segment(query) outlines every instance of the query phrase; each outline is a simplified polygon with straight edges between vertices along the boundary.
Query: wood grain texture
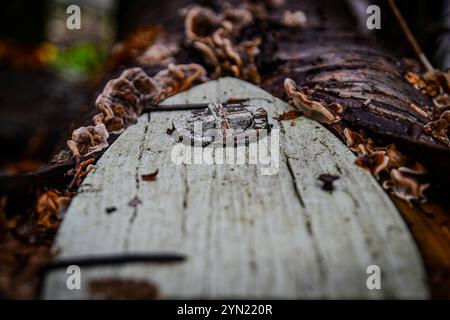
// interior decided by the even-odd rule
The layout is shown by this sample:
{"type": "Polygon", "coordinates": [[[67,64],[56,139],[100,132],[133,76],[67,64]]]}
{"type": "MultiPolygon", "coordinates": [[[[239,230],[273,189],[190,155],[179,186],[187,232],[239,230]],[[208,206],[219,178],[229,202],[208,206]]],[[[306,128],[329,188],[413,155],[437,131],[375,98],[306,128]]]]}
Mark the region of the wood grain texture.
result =
{"type": "Polygon", "coordinates": [[[354,156],[339,140],[319,124],[306,118],[297,118],[294,125],[290,121],[276,121],[273,117],[291,109],[289,105],[248,83],[232,78],[223,78],[196,87],[168,99],[164,103],[200,102],[233,98],[254,98],[251,103],[260,104],[267,110],[274,128],[280,130],[280,168],[277,174],[261,175],[261,165],[176,165],[171,160],[171,151],[176,142],[165,132],[182,112],[155,112],[141,117],[138,123],[127,129],[105,153],[83,183],[78,194],[71,203],[57,237],[56,246],[61,249],[60,258],[71,258],[80,256],[137,252],[146,253],[166,251],[183,253],[189,257],[185,262],[170,265],[138,264],[110,267],[95,267],[82,269],[82,290],[67,290],[65,270],[54,271],[48,275],[45,284],[44,297],[66,299],[89,298],[88,284],[91,279],[116,277],[148,280],[156,284],[164,298],[428,298],[422,262],[415,245],[404,223],[392,202],[372,177],[354,165],[354,156]],[[379,265],[382,271],[381,290],[369,290],[366,286],[368,265],[379,265]],[[323,173],[340,175],[332,193],[322,190],[317,177],[323,173]],[[153,172],[159,170],[156,181],[142,181],[141,175],[153,172]],[[134,208],[128,204],[136,196],[143,202],[134,208]],[[116,207],[117,211],[107,214],[107,207],[116,207]]]}

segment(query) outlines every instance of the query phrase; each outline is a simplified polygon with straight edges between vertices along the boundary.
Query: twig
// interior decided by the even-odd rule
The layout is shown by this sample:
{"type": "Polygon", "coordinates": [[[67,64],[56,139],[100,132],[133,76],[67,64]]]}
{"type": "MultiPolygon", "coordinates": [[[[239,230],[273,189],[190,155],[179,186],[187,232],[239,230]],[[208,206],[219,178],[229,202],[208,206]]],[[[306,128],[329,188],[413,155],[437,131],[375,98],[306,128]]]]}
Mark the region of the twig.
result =
{"type": "Polygon", "coordinates": [[[80,158],[79,156],[75,156],[75,160],[76,162],[74,176],[71,182],[68,187],[68,190],[71,190],[77,183],[77,187],[78,186],[80,179],[81,176],[82,178],[82,171],[84,167],[95,162],[96,159],[92,157],[82,162],[81,163],[80,158]]]}
{"type": "Polygon", "coordinates": [[[71,190],[73,186],[74,186],[78,176],[81,171],[81,166],[80,157],[77,155],[74,156],[75,160],[75,169],[73,178],[70,183],[68,187],[68,190],[71,190]]]}
{"type": "Polygon", "coordinates": [[[150,104],[146,106],[145,107],[143,112],[160,111],[169,111],[186,110],[203,109],[207,108],[209,103],[199,103],[197,104],[180,104],[166,105],[150,104]]]}
{"type": "Polygon", "coordinates": [[[163,253],[141,254],[133,254],[98,256],[88,256],[76,258],[62,259],[51,263],[43,268],[45,272],[56,269],[65,268],[71,265],[76,265],[80,267],[108,266],[113,265],[117,265],[131,263],[159,263],[163,264],[167,263],[182,262],[186,260],[187,256],[177,253],[171,253],[161,252],[163,253]]]}
{"type": "MultiPolygon", "coordinates": [[[[165,105],[150,103],[145,106],[143,111],[144,113],[148,112],[157,111],[181,111],[186,110],[205,109],[209,106],[211,102],[204,103],[197,103],[175,104],[167,104],[165,105]]],[[[247,98],[230,98],[225,102],[221,102],[222,106],[227,107],[235,107],[242,106],[246,102],[250,100],[264,100],[270,102],[272,101],[266,98],[260,97],[249,97],[247,98]]]]}
{"type": "Polygon", "coordinates": [[[389,5],[395,16],[397,21],[399,24],[401,29],[418,58],[421,62],[426,71],[433,71],[434,69],[432,65],[426,56],[423,52],[415,37],[410,30],[407,24],[397,6],[394,0],[388,0],[389,5]]]}
{"type": "MultiPolygon", "coordinates": [[[[145,106],[144,111],[144,112],[159,111],[176,111],[187,110],[204,109],[208,108],[208,107],[210,103],[195,103],[191,104],[177,104],[167,105],[149,104],[145,106]]],[[[242,106],[242,102],[225,102],[221,104],[226,107],[229,107],[242,106]]]]}

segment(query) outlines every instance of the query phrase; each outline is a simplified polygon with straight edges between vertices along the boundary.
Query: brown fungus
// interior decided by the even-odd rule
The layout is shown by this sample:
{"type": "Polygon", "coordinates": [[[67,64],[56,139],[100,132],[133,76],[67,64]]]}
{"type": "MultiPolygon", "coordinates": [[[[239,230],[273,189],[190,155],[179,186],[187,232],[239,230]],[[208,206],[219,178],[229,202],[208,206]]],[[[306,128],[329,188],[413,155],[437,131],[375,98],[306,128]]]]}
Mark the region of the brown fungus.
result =
{"type": "Polygon", "coordinates": [[[348,147],[359,155],[357,160],[357,164],[368,169],[370,172],[375,171],[379,172],[386,168],[397,168],[401,166],[405,166],[409,161],[410,159],[399,151],[397,149],[395,144],[390,144],[385,147],[376,147],[372,139],[365,139],[362,135],[347,128],[344,128],[343,132],[348,147]],[[379,168],[369,169],[366,167],[373,167],[373,165],[369,165],[369,163],[378,163],[379,168]],[[385,163],[387,157],[388,162],[385,163]]]}
{"type": "Polygon", "coordinates": [[[343,109],[338,103],[325,106],[319,102],[312,100],[296,86],[296,84],[291,78],[286,78],[284,82],[284,87],[288,96],[293,99],[295,104],[303,113],[306,116],[321,123],[331,124],[337,122],[341,120],[341,116],[343,109]]]}
{"type": "Polygon", "coordinates": [[[75,156],[85,156],[97,151],[100,151],[108,146],[107,140],[110,133],[119,134],[129,125],[135,123],[142,112],[147,102],[158,103],[162,100],[176,93],[187,89],[196,82],[202,82],[206,80],[206,72],[204,68],[197,64],[193,64],[179,65],[169,64],[167,69],[161,71],[153,77],[149,77],[141,68],[131,68],[124,71],[119,78],[111,80],[107,83],[103,91],[98,97],[96,101],[96,107],[100,112],[92,118],[96,126],[82,127],[74,130],[72,134],[72,139],[67,142],[69,148],[75,156]]]}
{"type": "Polygon", "coordinates": [[[396,144],[391,144],[387,146],[386,146],[385,150],[387,155],[389,159],[388,167],[391,168],[397,168],[403,166],[405,166],[408,161],[408,157],[403,154],[399,151],[397,149],[395,145],[396,144]]]}
{"type": "Polygon", "coordinates": [[[118,78],[108,81],[103,91],[98,97],[96,101],[96,106],[100,113],[94,116],[93,120],[95,124],[104,123],[109,133],[119,134],[129,125],[136,122],[138,117],[142,112],[145,102],[155,98],[157,91],[156,85],[152,79],[140,68],[131,68],[124,71],[118,78]]]}
{"type": "Polygon", "coordinates": [[[411,165],[408,165],[412,160],[397,150],[395,144],[391,144],[384,147],[376,147],[371,139],[365,139],[358,133],[354,132],[345,127],[343,133],[347,141],[347,145],[354,151],[358,153],[358,157],[354,163],[373,174],[378,180],[380,173],[384,170],[389,170],[390,178],[382,183],[384,188],[390,190],[399,197],[408,201],[413,199],[423,201],[427,200],[422,193],[431,185],[419,182],[418,177],[425,174],[426,170],[424,166],[417,162],[411,165]]]}
{"type": "Polygon", "coordinates": [[[428,130],[442,130],[447,129],[450,125],[450,110],[446,110],[448,111],[444,111],[437,120],[431,122],[426,125],[425,124],[425,129],[428,130]]]}
{"type": "Polygon", "coordinates": [[[450,126],[450,110],[447,110],[442,113],[438,119],[430,122],[424,126],[424,132],[432,136],[442,142],[443,144],[448,145],[450,144],[448,137],[446,132],[450,126]]]}
{"type": "Polygon", "coordinates": [[[417,176],[421,176],[426,174],[427,172],[426,168],[420,163],[419,162],[415,162],[414,164],[407,166],[402,166],[397,169],[403,173],[410,174],[417,176]]]}
{"type": "Polygon", "coordinates": [[[430,185],[427,183],[420,183],[417,177],[425,174],[426,170],[424,166],[417,162],[412,165],[408,165],[412,160],[403,154],[396,148],[395,144],[391,144],[384,147],[376,147],[371,139],[365,139],[358,133],[354,132],[347,128],[344,128],[343,133],[347,141],[347,145],[354,151],[358,153],[358,157],[354,163],[373,174],[379,180],[379,174],[384,170],[389,170],[390,177],[382,183],[384,188],[390,190],[399,197],[408,201],[413,199],[422,201],[426,200],[423,193],[430,185]]]}
{"type": "Polygon", "coordinates": [[[67,142],[69,148],[75,156],[86,156],[90,154],[102,150],[108,146],[107,138],[108,140],[109,135],[104,124],[98,124],[94,126],[85,127],[81,127],[73,131],[72,135],[72,139],[67,142]]]}
{"type": "Polygon", "coordinates": [[[222,15],[224,21],[231,23],[232,32],[233,36],[238,36],[241,30],[245,27],[253,23],[253,16],[252,12],[248,9],[244,7],[232,7],[225,10],[222,15]]]}
{"type": "Polygon", "coordinates": [[[201,53],[206,63],[214,68],[213,78],[218,78],[223,75],[228,74],[256,83],[260,83],[260,76],[255,64],[255,58],[259,53],[260,39],[256,38],[238,43],[236,39],[239,35],[242,29],[254,22],[253,11],[246,6],[232,7],[227,8],[220,14],[216,14],[210,9],[199,6],[192,6],[187,9],[185,20],[185,37],[188,44],[201,53]]]}
{"type": "Polygon", "coordinates": [[[283,14],[282,19],[281,21],[284,26],[291,28],[302,28],[306,26],[307,22],[307,18],[304,12],[300,11],[301,10],[294,11],[286,10],[283,14]]]}
{"type": "Polygon", "coordinates": [[[175,61],[174,55],[175,56],[179,50],[179,46],[175,42],[171,41],[168,36],[161,36],[156,39],[140,56],[135,59],[140,65],[145,66],[166,66],[170,63],[174,63],[175,61]]]}
{"type": "Polygon", "coordinates": [[[70,201],[70,197],[65,196],[58,191],[53,189],[45,192],[40,195],[37,201],[36,205],[37,225],[40,226],[45,227],[52,230],[57,229],[61,218],[57,215],[68,205],[70,201]]]}
{"type": "Polygon", "coordinates": [[[187,11],[184,22],[186,39],[189,41],[199,41],[203,40],[208,37],[210,37],[215,30],[220,27],[222,21],[221,20],[220,16],[216,15],[211,9],[199,6],[191,6],[187,11]]]}
{"type": "Polygon", "coordinates": [[[438,112],[440,111],[444,112],[443,111],[450,109],[450,95],[446,93],[442,93],[433,99],[433,103],[435,107],[436,107],[438,112]]]}
{"type": "Polygon", "coordinates": [[[450,92],[450,70],[445,71],[437,70],[431,70],[433,71],[428,71],[421,75],[415,73],[409,72],[404,75],[405,79],[416,88],[433,98],[434,109],[430,111],[430,107],[426,107],[427,111],[420,108],[413,104],[411,106],[415,111],[429,119],[430,119],[430,122],[424,126],[423,132],[445,145],[450,145],[450,141],[448,137],[448,129],[450,126],[450,100],[449,96],[450,92]]]}
{"type": "Polygon", "coordinates": [[[206,71],[201,65],[195,64],[183,64],[177,65],[169,64],[168,68],[158,73],[152,78],[156,85],[157,94],[155,96],[155,103],[158,103],[162,100],[170,96],[187,89],[197,82],[203,82],[207,80],[206,71]]]}
{"type": "Polygon", "coordinates": [[[418,74],[411,72],[407,72],[404,76],[405,80],[409,83],[413,85],[418,85],[421,80],[420,76],[418,74]]]}
{"type": "Polygon", "coordinates": [[[387,156],[385,151],[375,151],[368,154],[362,154],[356,159],[355,164],[368,171],[372,174],[377,178],[378,178],[379,173],[383,170],[387,168],[389,161],[389,157],[387,156]]]}
{"type": "Polygon", "coordinates": [[[367,143],[365,139],[358,133],[350,130],[351,129],[346,128],[342,131],[346,139],[346,143],[349,148],[353,151],[358,153],[367,154],[368,152],[366,147],[367,143]]]}
{"type": "Polygon", "coordinates": [[[439,91],[443,91],[449,93],[450,93],[450,70],[443,71],[441,70],[433,69],[435,70],[428,71],[423,74],[423,79],[426,83],[429,86],[433,87],[433,90],[439,92],[439,91]]]}
{"type": "Polygon", "coordinates": [[[415,171],[405,167],[401,167],[397,169],[392,169],[390,172],[390,180],[388,180],[383,183],[383,187],[386,189],[391,190],[394,195],[409,202],[412,200],[425,201],[426,198],[423,192],[429,188],[430,184],[426,183],[420,183],[415,174],[414,175],[415,171]]]}
{"type": "Polygon", "coordinates": [[[195,82],[201,82],[206,80],[206,72],[202,66],[196,64],[176,65],[169,63],[166,69],[159,72],[154,77],[150,77],[140,68],[133,68],[125,70],[119,78],[111,80],[107,83],[103,91],[96,100],[96,106],[100,113],[94,116],[93,120],[95,124],[104,123],[109,133],[120,134],[123,130],[131,124],[135,123],[143,110],[144,106],[147,102],[158,103],[162,100],[176,93],[187,89],[195,82]]]}

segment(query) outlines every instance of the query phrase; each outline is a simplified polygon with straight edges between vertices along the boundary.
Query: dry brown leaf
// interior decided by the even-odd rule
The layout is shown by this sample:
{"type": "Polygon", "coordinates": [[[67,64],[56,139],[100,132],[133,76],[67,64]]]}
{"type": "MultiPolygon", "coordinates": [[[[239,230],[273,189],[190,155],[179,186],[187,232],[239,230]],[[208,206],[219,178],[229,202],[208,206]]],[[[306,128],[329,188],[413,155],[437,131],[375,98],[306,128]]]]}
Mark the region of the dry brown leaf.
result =
{"type": "Polygon", "coordinates": [[[154,172],[147,174],[141,176],[144,181],[155,181],[157,179],[157,175],[159,171],[159,169],[156,169],[154,172]]]}
{"type": "Polygon", "coordinates": [[[292,120],[297,118],[303,114],[298,110],[292,110],[290,111],[284,112],[280,115],[276,117],[273,118],[280,121],[287,120],[292,120]]]}
{"type": "Polygon", "coordinates": [[[94,280],[89,282],[89,291],[92,297],[101,299],[114,300],[128,299],[135,300],[153,300],[159,298],[159,291],[156,285],[147,281],[140,280],[108,278],[110,279],[102,279],[94,280]]]}

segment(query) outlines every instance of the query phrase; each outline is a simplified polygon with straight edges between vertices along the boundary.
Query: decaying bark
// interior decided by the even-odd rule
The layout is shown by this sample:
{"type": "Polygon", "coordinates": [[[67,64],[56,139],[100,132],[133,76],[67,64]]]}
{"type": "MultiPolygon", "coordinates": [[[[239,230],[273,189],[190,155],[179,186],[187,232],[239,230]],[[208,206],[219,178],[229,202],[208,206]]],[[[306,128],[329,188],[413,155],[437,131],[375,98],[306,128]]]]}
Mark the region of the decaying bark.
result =
{"type": "Polygon", "coordinates": [[[400,60],[366,39],[360,37],[346,25],[345,17],[340,16],[341,21],[330,20],[337,5],[327,1],[322,17],[307,14],[309,23],[307,28],[290,30],[270,29],[263,33],[268,39],[265,43],[266,51],[262,50],[261,57],[266,58],[264,65],[272,66],[273,71],[263,74],[263,86],[280,97],[286,99],[283,83],[287,77],[293,79],[298,87],[308,94],[309,99],[326,106],[338,104],[342,109],[339,122],[329,126],[343,138],[343,128],[348,127],[354,130],[363,129],[373,138],[380,138],[385,144],[394,143],[405,153],[413,155],[415,160],[423,162],[436,178],[449,182],[449,176],[443,172],[443,167],[450,162],[450,153],[446,143],[427,133],[425,127],[431,120],[428,115],[435,107],[430,97],[415,88],[404,79],[411,66],[401,63],[400,60]]]}

